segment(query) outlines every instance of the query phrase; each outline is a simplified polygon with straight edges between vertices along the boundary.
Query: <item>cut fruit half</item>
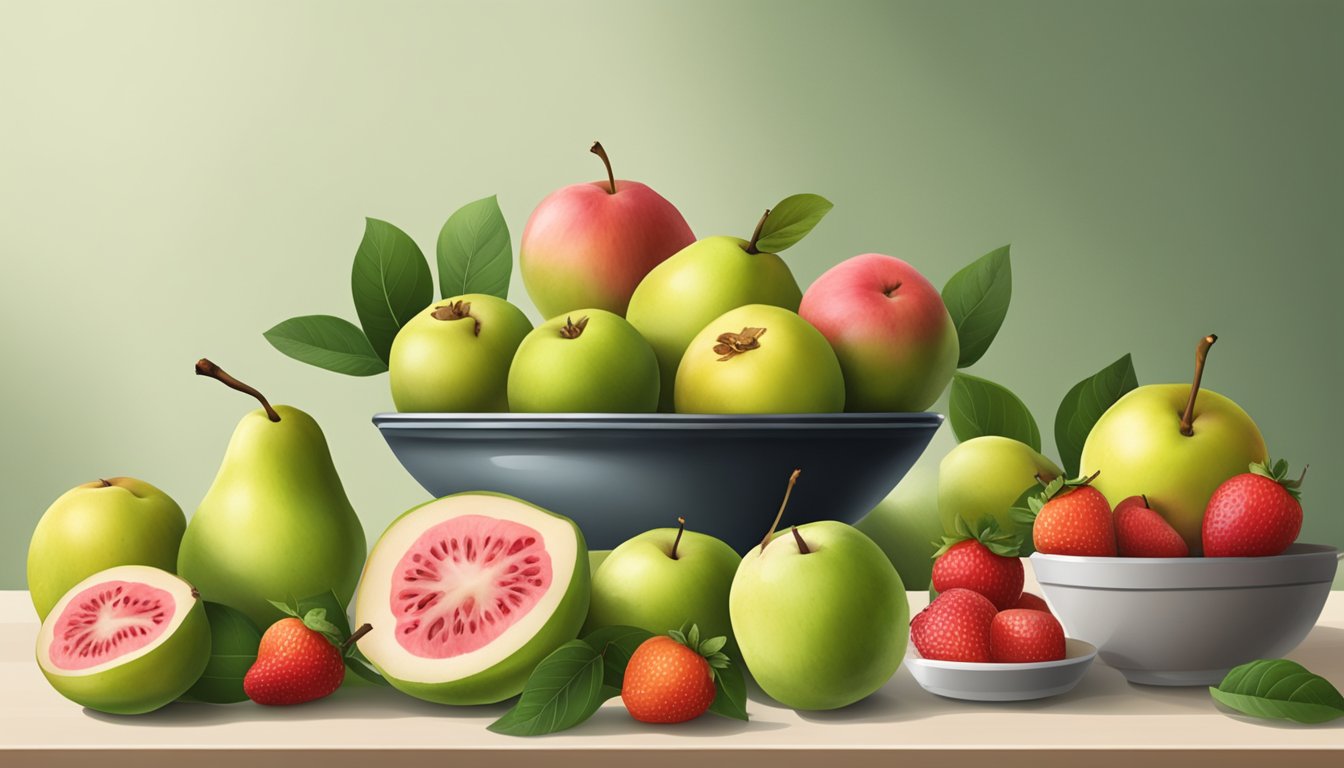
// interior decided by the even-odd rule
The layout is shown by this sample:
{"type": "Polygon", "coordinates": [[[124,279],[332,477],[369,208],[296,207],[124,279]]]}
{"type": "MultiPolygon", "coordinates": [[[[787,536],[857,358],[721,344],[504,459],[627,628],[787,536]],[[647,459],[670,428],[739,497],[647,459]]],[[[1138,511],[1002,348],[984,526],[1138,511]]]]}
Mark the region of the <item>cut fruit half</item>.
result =
{"type": "Polygon", "coordinates": [[[360,649],[394,686],[418,698],[449,704],[494,703],[518,694],[536,664],[558,646],[576,637],[587,613],[590,587],[589,561],[583,535],[571,520],[506,495],[477,492],[448,496],[410,510],[394,521],[375,545],[369,557],[355,599],[356,625],[370,623],[374,629],[357,643],[360,649]]]}
{"type": "Polygon", "coordinates": [[[209,660],[212,639],[202,603],[193,587],[175,575],[151,566],[118,566],[95,574],[74,586],[56,603],[39,630],[36,653],[40,668],[53,687],[65,697],[91,709],[118,714],[136,714],[152,711],[178,698],[197,681],[209,660]]]}

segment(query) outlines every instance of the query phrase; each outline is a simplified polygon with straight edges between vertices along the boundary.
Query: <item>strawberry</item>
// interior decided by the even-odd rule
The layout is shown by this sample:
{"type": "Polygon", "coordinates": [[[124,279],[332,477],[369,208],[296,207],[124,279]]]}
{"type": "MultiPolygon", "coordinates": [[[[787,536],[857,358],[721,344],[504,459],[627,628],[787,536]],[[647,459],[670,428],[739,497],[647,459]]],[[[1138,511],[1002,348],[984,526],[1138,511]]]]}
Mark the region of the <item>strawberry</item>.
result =
{"type": "Polygon", "coordinates": [[[676,723],[694,719],[709,709],[716,695],[715,669],[725,667],[731,662],[721,651],[727,640],[722,636],[700,640],[698,627],[693,625],[688,629],[677,630],[645,640],[630,657],[625,670],[621,692],[622,701],[634,719],[649,723],[676,723]]]}
{"type": "MultiPolygon", "coordinates": [[[[287,705],[303,703],[325,697],[335,691],[344,680],[344,650],[371,629],[367,624],[351,635],[344,645],[337,645],[340,629],[326,620],[326,609],[314,608],[301,619],[295,616],[280,619],[271,625],[261,637],[256,660],[245,675],[243,685],[245,694],[254,702],[265,705],[287,705]]],[[[294,608],[275,602],[283,611],[292,612],[294,608]]]]}
{"type": "Polygon", "coordinates": [[[1065,639],[1062,626],[1052,614],[1032,609],[1010,609],[998,613],[993,618],[990,629],[990,648],[993,661],[1006,663],[1052,661],[1065,658],[1065,639]]]}
{"type": "Polygon", "coordinates": [[[999,609],[1011,607],[1021,595],[1024,579],[1023,565],[1018,557],[1020,539],[999,531],[992,518],[974,533],[959,515],[957,521],[958,536],[944,537],[942,547],[936,552],[932,573],[932,587],[940,593],[956,588],[970,589],[986,597],[999,609]]]}
{"type": "Polygon", "coordinates": [[[1150,507],[1146,495],[1127,497],[1117,505],[1114,512],[1114,522],[1118,555],[1127,557],[1170,558],[1185,557],[1189,555],[1188,545],[1180,535],[1157,511],[1150,507]]]}
{"type": "Polygon", "coordinates": [[[1246,557],[1279,555],[1296,539],[1301,529],[1303,514],[1300,499],[1300,490],[1306,471],[1296,480],[1286,480],[1288,464],[1282,460],[1272,464],[1268,461],[1250,465],[1250,472],[1237,475],[1222,483],[1214,492],[1206,508],[1202,526],[1202,541],[1205,557],[1246,557]]]}
{"type": "Polygon", "coordinates": [[[1032,593],[1027,592],[1023,592],[1018,600],[1011,608],[1042,611],[1048,613],[1052,613],[1043,598],[1032,593]]]}
{"type": "Polygon", "coordinates": [[[971,662],[991,662],[990,643],[990,627],[997,610],[990,600],[977,592],[962,588],[953,588],[941,594],[911,621],[911,640],[922,657],[930,659],[971,662]]]}
{"type": "Polygon", "coordinates": [[[1074,481],[1066,481],[1061,477],[1050,482],[1040,494],[1027,500],[1030,507],[1013,509],[1013,520],[1032,526],[1033,542],[1037,551],[1048,554],[1087,556],[1115,556],[1117,552],[1112,510],[1106,498],[1089,484],[1098,474],[1094,473],[1091,477],[1074,481]]]}

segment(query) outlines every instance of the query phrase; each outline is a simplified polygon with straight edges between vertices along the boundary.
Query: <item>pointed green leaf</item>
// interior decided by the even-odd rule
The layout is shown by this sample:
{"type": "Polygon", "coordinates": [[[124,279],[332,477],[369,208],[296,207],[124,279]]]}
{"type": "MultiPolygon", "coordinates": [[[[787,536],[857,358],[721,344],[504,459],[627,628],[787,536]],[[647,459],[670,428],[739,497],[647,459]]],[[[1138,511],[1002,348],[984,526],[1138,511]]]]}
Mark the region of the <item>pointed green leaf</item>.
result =
{"type": "Polygon", "coordinates": [[[985,435],[996,435],[1018,440],[1039,452],[1041,448],[1041,437],[1035,420],[1026,406],[1015,394],[1001,385],[966,373],[958,372],[953,378],[949,403],[949,416],[955,436],[962,442],[985,435]]]}
{"type": "Polygon", "coordinates": [[[726,636],[717,636],[705,640],[699,645],[698,650],[701,655],[708,657],[713,655],[722,650],[725,646],[727,642],[726,636]]]}
{"type": "Polygon", "coordinates": [[[1310,672],[1296,662],[1281,660],[1258,660],[1237,667],[1230,671],[1219,686],[1210,688],[1210,694],[1221,704],[1242,713],[1259,718],[1292,720],[1299,723],[1314,724],[1344,717],[1344,696],[1325,679],[1310,672]]]}
{"type": "Polygon", "coordinates": [[[338,373],[354,376],[368,376],[388,371],[386,363],[379,358],[361,329],[344,319],[328,315],[309,315],[287,319],[263,333],[265,339],[277,350],[295,360],[338,373]]]}
{"type": "Polygon", "coordinates": [[[296,618],[301,618],[297,608],[292,602],[285,602],[273,600],[268,600],[269,603],[278,610],[287,615],[296,618]]]}
{"type": "Polygon", "coordinates": [[[1079,461],[1086,438],[1101,415],[1122,396],[1139,385],[1131,357],[1128,353],[1095,374],[1079,382],[1071,388],[1060,403],[1055,419],[1054,428],[1057,448],[1065,474],[1076,475],[1079,471],[1079,461]]]}
{"type": "Polygon", "coordinates": [[[698,647],[700,640],[700,632],[698,628],[698,625],[692,624],[690,631],[686,636],[686,640],[685,644],[693,650],[698,647]]]}
{"type": "Polygon", "coordinates": [[[583,638],[587,642],[601,654],[603,658],[605,683],[614,687],[619,691],[623,683],[624,672],[630,658],[638,647],[654,635],[641,628],[625,626],[610,626],[595,630],[583,638]]]}
{"type": "Polygon", "coordinates": [[[344,662],[347,669],[366,681],[381,686],[390,687],[390,683],[378,672],[358,648],[356,644],[352,644],[346,651],[344,662]]]}
{"type": "Polygon", "coordinates": [[[513,258],[510,234],[496,197],[491,196],[465,205],[450,216],[442,227],[437,240],[437,257],[441,298],[446,298],[472,293],[488,294],[503,299],[507,298],[513,258]]]}
{"type": "Polygon", "coordinates": [[[418,245],[404,232],[388,222],[370,218],[366,222],[365,233],[355,256],[351,280],[353,300],[364,333],[377,356],[386,363],[395,334],[409,319],[429,305],[433,298],[433,281],[428,264],[418,245]]]}
{"type": "Polygon", "coordinates": [[[492,732],[517,736],[536,736],[568,729],[586,720],[598,709],[613,686],[604,686],[604,667],[601,653],[583,640],[573,640],[563,645],[540,662],[529,677],[515,706],[488,727],[492,732]]]}
{"type": "Polygon", "coordinates": [[[201,677],[182,697],[188,700],[221,704],[239,702],[247,699],[242,683],[247,672],[255,662],[261,635],[260,631],[247,615],[228,606],[206,601],[204,608],[211,632],[212,646],[210,658],[201,677]]]}
{"type": "Polygon", "coordinates": [[[978,361],[988,349],[1002,326],[1011,300],[1012,282],[1009,246],[1005,245],[988,253],[960,270],[949,279],[942,292],[942,297],[957,330],[960,350],[958,368],[966,368],[978,361]]]}
{"type": "Polygon", "coordinates": [[[746,707],[746,684],[741,668],[738,664],[729,663],[726,667],[716,668],[715,676],[716,694],[709,711],[720,716],[745,721],[749,719],[746,707]]]}
{"type": "Polygon", "coordinates": [[[762,228],[756,243],[757,250],[764,253],[779,253],[801,241],[833,207],[832,203],[822,196],[813,194],[797,194],[785,198],[773,207],[762,228]]]}

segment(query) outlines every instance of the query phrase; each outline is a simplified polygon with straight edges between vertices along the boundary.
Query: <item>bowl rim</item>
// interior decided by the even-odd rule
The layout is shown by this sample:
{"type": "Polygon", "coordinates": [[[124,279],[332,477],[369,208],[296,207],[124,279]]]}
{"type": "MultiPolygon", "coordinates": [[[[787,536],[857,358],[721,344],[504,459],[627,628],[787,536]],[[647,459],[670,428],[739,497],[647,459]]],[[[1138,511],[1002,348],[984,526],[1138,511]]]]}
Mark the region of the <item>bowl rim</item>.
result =
{"type": "Polygon", "coordinates": [[[1182,591],[1300,587],[1331,583],[1336,575],[1341,556],[1339,549],[1331,545],[1298,542],[1280,555],[1259,557],[1218,557],[1146,558],[1058,555],[1035,552],[1030,557],[1037,580],[1047,593],[1053,588],[1061,588],[1128,592],[1182,591]]]}
{"type": "Polygon", "coordinates": [[[1058,660],[1039,662],[1017,662],[1013,663],[991,662],[963,662],[923,658],[911,643],[906,654],[906,662],[931,668],[964,671],[978,671],[997,672],[1026,671],[1066,667],[1089,662],[1096,657],[1098,650],[1095,645],[1076,638],[1066,637],[1066,658],[1058,660]]]}
{"type": "Polygon", "coordinates": [[[938,428],[946,418],[937,412],[760,414],[600,413],[406,413],[384,412],[372,416],[372,423],[381,430],[472,429],[501,430],[531,430],[540,429],[571,430],[704,430],[725,429],[772,430],[843,429],[848,430],[908,428],[919,429],[938,428]]]}
{"type": "Polygon", "coordinates": [[[1261,563],[1290,560],[1296,558],[1317,558],[1326,553],[1334,553],[1338,559],[1342,553],[1335,545],[1294,542],[1281,554],[1269,556],[1215,557],[1196,556],[1156,558],[1125,556],[1087,556],[1052,554],[1035,551],[1029,558],[1050,562],[1069,563],[1082,565],[1103,564],[1129,568],[1149,568],[1166,564],[1180,564],[1207,563],[1216,564],[1261,563]]]}

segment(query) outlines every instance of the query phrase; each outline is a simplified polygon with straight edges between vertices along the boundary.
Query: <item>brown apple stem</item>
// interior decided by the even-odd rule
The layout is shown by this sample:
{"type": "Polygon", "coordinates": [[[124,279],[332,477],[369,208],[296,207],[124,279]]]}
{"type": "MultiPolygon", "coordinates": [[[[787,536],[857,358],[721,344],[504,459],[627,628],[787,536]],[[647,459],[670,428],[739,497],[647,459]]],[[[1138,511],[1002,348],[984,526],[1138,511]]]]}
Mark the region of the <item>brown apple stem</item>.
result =
{"type": "Polygon", "coordinates": [[[760,253],[757,247],[757,243],[760,237],[766,222],[771,213],[771,209],[766,209],[764,213],[758,222],[754,230],[746,249],[747,253],[752,254],[760,253]]]}
{"type": "Polygon", "coordinates": [[[677,550],[685,529],[685,521],[684,517],[678,517],[677,520],[679,526],[670,554],[670,558],[674,560],[678,560],[677,550]]]}
{"type": "Polygon", "coordinates": [[[1193,427],[1194,411],[1208,352],[1217,339],[1216,334],[1209,334],[1199,341],[1196,353],[1196,365],[1194,378],[1188,400],[1180,422],[1180,431],[1182,435],[1189,437],[1194,434],[1193,427]]]}
{"type": "Polygon", "coordinates": [[[585,329],[589,321],[589,317],[585,316],[575,323],[571,318],[567,317],[565,325],[559,331],[559,335],[563,338],[572,340],[580,337],[585,329]]]}
{"type": "Polygon", "coordinates": [[[798,547],[801,554],[805,555],[811,553],[810,549],[802,538],[796,526],[791,526],[791,530],[798,547]]]}
{"type": "Polygon", "coordinates": [[[609,158],[600,142],[595,141],[590,149],[590,152],[600,157],[604,164],[608,175],[610,189],[609,194],[617,194],[616,182],[609,158]]]}
{"type": "Polygon", "coordinates": [[[795,469],[789,477],[785,495],[778,511],[777,515],[762,541],[761,546],[762,552],[771,539],[781,519],[790,497],[792,491],[801,473],[801,469],[795,469]]]}
{"type": "Polygon", "coordinates": [[[372,629],[371,624],[365,623],[353,632],[340,646],[342,653],[348,652],[349,648],[364,636],[368,634],[372,629]]]}
{"type": "Polygon", "coordinates": [[[105,479],[100,478],[98,482],[100,483],[100,487],[104,488],[113,486],[111,482],[105,479]]]}
{"type": "Polygon", "coordinates": [[[258,390],[234,378],[208,359],[202,358],[195,365],[195,374],[213,378],[233,389],[251,395],[259,401],[272,422],[279,422],[281,417],[258,390]]]}

